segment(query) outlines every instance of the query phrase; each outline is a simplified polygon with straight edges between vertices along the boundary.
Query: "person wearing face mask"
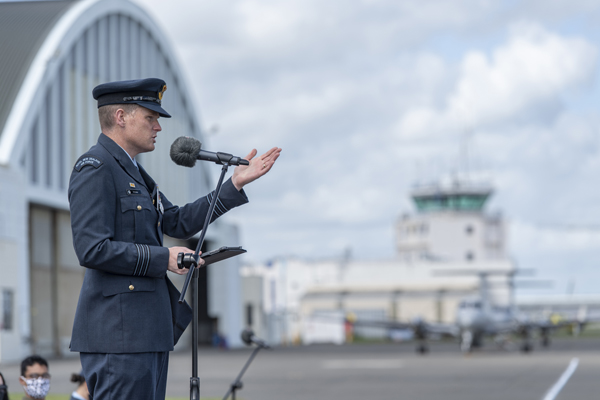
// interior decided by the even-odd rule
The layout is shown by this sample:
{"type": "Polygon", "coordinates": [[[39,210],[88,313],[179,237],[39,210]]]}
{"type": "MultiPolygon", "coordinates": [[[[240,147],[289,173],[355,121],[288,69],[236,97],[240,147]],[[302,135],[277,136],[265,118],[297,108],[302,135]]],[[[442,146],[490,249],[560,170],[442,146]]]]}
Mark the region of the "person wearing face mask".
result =
{"type": "Polygon", "coordinates": [[[46,360],[40,356],[36,355],[32,355],[24,359],[21,364],[21,375],[19,380],[25,392],[25,396],[23,400],[33,399],[38,400],[44,400],[49,392],[50,386],[50,379],[51,377],[48,371],[48,364],[46,360]]]}
{"type": "Polygon", "coordinates": [[[4,378],[2,374],[0,372],[0,400],[9,400],[8,394],[8,390],[5,379],[4,378]]]}

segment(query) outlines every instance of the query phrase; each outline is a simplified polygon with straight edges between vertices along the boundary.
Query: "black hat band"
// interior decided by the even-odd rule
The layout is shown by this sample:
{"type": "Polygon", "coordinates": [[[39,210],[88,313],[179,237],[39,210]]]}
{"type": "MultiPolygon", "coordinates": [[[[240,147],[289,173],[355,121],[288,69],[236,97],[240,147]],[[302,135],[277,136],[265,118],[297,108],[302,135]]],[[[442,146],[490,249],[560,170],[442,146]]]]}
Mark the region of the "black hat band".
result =
{"type": "Polygon", "coordinates": [[[98,108],[106,105],[119,104],[136,103],[141,101],[148,102],[153,102],[157,104],[161,105],[161,100],[156,96],[156,92],[144,91],[132,93],[133,92],[112,93],[101,96],[98,99],[98,108]]]}

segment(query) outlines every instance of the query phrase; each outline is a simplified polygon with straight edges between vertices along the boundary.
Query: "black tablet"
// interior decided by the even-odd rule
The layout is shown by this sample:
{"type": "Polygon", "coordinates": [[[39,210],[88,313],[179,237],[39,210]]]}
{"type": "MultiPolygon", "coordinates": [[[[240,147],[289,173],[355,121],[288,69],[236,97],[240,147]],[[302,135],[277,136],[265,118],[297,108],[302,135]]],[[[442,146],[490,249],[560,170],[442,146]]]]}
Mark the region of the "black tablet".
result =
{"type": "Polygon", "coordinates": [[[205,261],[204,266],[205,266],[227,259],[241,254],[247,251],[240,246],[238,247],[231,247],[223,246],[221,248],[207,252],[201,254],[200,257],[205,261]]]}

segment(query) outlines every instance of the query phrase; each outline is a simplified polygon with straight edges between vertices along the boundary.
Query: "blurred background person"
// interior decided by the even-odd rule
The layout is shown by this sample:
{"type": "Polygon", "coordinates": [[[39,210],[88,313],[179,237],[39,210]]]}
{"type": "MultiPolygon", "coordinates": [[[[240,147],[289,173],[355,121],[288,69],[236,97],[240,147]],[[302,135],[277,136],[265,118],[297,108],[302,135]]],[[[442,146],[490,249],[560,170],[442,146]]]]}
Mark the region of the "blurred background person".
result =
{"type": "Polygon", "coordinates": [[[33,355],[24,359],[21,364],[21,375],[19,379],[20,382],[26,395],[23,399],[29,399],[44,400],[49,392],[50,386],[50,377],[47,360],[38,355],[33,355]]]}
{"type": "Polygon", "coordinates": [[[1,372],[0,375],[0,400],[9,400],[8,395],[8,390],[5,379],[4,378],[1,372]]]}
{"type": "Polygon", "coordinates": [[[71,394],[70,400],[89,400],[89,393],[87,385],[85,378],[82,373],[76,374],[78,373],[73,373],[70,380],[78,385],[77,389],[71,394]]]}

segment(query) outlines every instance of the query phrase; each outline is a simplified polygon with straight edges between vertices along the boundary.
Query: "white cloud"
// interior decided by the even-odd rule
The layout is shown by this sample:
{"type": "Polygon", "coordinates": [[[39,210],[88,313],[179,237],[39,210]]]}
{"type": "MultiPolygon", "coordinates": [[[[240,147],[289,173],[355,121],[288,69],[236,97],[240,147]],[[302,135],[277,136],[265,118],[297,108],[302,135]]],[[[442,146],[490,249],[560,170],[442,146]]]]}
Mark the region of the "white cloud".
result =
{"type": "Polygon", "coordinates": [[[397,127],[398,134],[404,138],[446,134],[498,125],[505,125],[537,117],[545,119],[551,118],[549,111],[556,112],[565,94],[571,90],[591,82],[597,66],[597,48],[584,39],[564,37],[546,30],[538,24],[521,22],[512,26],[507,43],[493,50],[490,56],[481,51],[469,51],[462,61],[454,90],[448,95],[446,106],[441,109],[418,107],[408,110],[401,118],[397,127]]]}
{"type": "Polygon", "coordinates": [[[311,6],[310,2],[287,2],[273,1],[245,0],[237,3],[235,7],[235,12],[239,14],[242,22],[242,27],[240,31],[246,40],[261,43],[279,43],[288,41],[292,39],[291,35],[306,27],[312,16],[310,11],[314,12],[315,8],[311,6]]]}
{"type": "Polygon", "coordinates": [[[574,226],[570,226],[566,224],[546,225],[533,225],[530,221],[514,220],[511,223],[511,232],[510,245],[513,252],[526,254],[534,252],[539,253],[551,254],[589,250],[596,250],[600,248],[600,232],[591,225],[586,229],[586,225],[574,226]]]}
{"type": "Polygon", "coordinates": [[[494,51],[490,58],[479,52],[470,52],[462,63],[462,75],[458,83],[456,91],[449,100],[449,113],[466,113],[477,126],[501,122],[519,115],[535,107],[559,100],[565,91],[582,84],[590,82],[596,66],[597,48],[582,38],[566,38],[550,32],[535,23],[519,23],[512,27],[508,43],[494,51]]]}

